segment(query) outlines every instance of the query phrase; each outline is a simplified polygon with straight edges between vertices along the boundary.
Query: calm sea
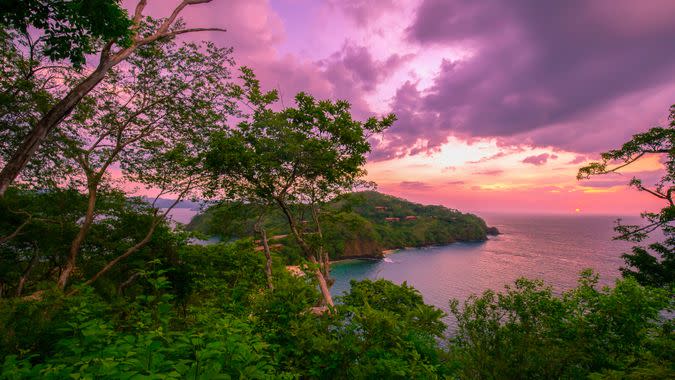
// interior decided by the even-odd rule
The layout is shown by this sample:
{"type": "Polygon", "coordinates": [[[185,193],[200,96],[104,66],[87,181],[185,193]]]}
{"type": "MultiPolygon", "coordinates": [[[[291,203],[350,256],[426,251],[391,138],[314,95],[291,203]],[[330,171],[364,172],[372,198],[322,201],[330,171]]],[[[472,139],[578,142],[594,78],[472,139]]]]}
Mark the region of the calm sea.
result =
{"type": "MultiPolygon", "coordinates": [[[[599,274],[601,284],[612,284],[619,275],[619,268],[623,263],[621,254],[630,250],[631,243],[612,240],[615,216],[586,216],[578,215],[564,216],[514,215],[480,215],[492,226],[496,226],[502,234],[481,243],[458,243],[440,247],[401,250],[377,261],[357,260],[335,263],[332,267],[332,275],[336,281],[331,291],[337,296],[348,290],[350,279],[387,279],[399,284],[405,282],[419,290],[427,303],[432,304],[448,312],[448,300],[455,298],[463,301],[471,294],[480,293],[487,289],[501,290],[506,285],[521,277],[542,279],[558,292],[575,287],[580,270],[590,267],[599,274]]],[[[454,320],[448,316],[445,320],[453,331],[454,320]]],[[[639,222],[640,218],[623,218],[624,222],[639,222]]]]}

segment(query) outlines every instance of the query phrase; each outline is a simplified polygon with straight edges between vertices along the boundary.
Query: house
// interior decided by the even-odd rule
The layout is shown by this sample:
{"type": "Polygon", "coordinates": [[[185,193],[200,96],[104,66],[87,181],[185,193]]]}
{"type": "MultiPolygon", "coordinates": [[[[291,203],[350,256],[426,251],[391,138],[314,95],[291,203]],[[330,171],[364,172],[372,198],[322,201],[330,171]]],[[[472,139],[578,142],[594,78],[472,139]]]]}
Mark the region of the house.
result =
{"type": "Polygon", "coordinates": [[[400,221],[400,218],[398,217],[388,217],[384,219],[385,221],[390,222],[396,222],[400,221]]]}
{"type": "Polygon", "coordinates": [[[407,216],[406,215],[405,220],[417,220],[417,216],[411,215],[407,216]]]}
{"type": "Polygon", "coordinates": [[[375,206],[375,210],[378,211],[386,211],[387,209],[387,207],[383,206],[375,206]]]}

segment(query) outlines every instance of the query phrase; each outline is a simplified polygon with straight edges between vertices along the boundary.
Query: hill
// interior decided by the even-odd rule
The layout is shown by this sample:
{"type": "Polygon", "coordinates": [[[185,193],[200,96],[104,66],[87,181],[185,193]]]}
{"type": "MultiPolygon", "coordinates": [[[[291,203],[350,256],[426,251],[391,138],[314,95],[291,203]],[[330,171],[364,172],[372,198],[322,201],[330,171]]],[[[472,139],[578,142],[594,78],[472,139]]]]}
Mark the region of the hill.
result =
{"type": "MultiPolygon", "coordinates": [[[[324,207],[320,216],[326,249],[332,259],[339,259],[361,257],[382,257],[382,251],[406,247],[416,247],[448,244],[461,241],[485,241],[489,234],[497,234],[498,230],[487,226],[484,220],[477,216],[441,206],[419,204],[373,191],[367,191],[347,194],[337,198],[324,207]]],[[[239,203],[226,203],[213,206],[192,219],[186,228],[210,235],[220,236],[224,241],[254,236],[254,225],[257,220],[257,211],[250,205],[239,203]]],[[[284,219],[280,212],[273,211],[266,217],[265,226],[274,245],[291,263],[299,258],[294,242],[287,236],[289,232],[284,219]]],[[[306,221],[308,230],[312,230],[311,222],[306,221]]]]}

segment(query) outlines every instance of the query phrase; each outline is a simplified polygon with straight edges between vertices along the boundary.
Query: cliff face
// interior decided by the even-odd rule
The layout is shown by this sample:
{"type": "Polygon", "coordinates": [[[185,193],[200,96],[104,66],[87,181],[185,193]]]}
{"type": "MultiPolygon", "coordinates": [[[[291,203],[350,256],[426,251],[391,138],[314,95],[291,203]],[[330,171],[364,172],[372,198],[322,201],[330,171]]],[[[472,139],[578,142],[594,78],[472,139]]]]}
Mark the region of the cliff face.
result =
{"type": "Polygon", "coordinates": [[[352,239],[345,242],[344,249],[340,258],[383,258],[382,249],[379,243],[372,239],[364,239],[352,239]]]}

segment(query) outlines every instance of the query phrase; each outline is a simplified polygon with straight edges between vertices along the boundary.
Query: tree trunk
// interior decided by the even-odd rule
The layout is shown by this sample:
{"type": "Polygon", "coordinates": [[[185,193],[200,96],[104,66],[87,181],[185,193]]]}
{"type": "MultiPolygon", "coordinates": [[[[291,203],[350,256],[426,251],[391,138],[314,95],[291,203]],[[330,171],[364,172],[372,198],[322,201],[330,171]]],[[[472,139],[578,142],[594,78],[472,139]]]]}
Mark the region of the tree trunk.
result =
{"type": "MultiPolygon", "coordinates": [[[[284,201],[279,199],[276,199],[277,204],[279,205],[287,219],[292,233],[300,246],[306,258],[310,260],[314,264],[319,264],[312,250],[307,243],[301,236],[294,218],[284,201]]],[[[315,271],[316,276],[326,305],[333,307],[334,305],[331,294],[330,293],[329,286],[319,266],[315,271]]]]}
{"type": "Polygon", "coordinates": [[[330,260],[328,254],[325,250],[323,244],[323,238],[322,231],[318,215],[318,211],[315,204],[311,204],[312,217],[314,222],[316,226],[318,236],[320,240],[319,255],[319,259],[321,263],[322,272],[329,286],[332,285],[333,281],[330,277],[330,260]]]}
{"type": "Polygon", "coordinates": [[[37,252],[36,252],[31,259],[26,269],[23,273],[19,280],[16,291],[16,297],[20,297],[23,291],[24,286],[28,279],[32,270],[37,262],[38,255],[37,252]]]}
{"type": "Polygon", "coordinates": [[[263,245],[266,258],[266,264],[265,271],[267,280],[268,288],[272,291],[274,288],[272,274],[272,260],[265,228],[261,226],[260,229],[261,234],[261,238],[263,245]]]}
{"type": "Polygon", "coordinates": [[[72,242],[66,264],[59,277],[56,285],[61,289],[65,289],[69,278],[75,268],[78,254],[81,246],[93,222],[97,196],[97,188],[94,186],[89,186],[88,191],[88,201],[87,210],[82,225],[79,230],[78,233],[72,242]]]}
{"type": "Polygon", "coordinates": [[[22,144],[7,162],[5,166],[0,173],[0,197],[4,196],[5,192],[18,176],[33,156],[41,144],[48,135],[64,118],[68,116],[77,104],[99,83],[103,80],[108,70],[114,66],[114,61],[107,59],[102,61],[99,65],[92,73],[76,86],[61,100],[52,107],[36,124],[25,139],[22,144]]]}
{"type": "MultiPolygon", "coordinates": [[[[330,292],[329,286],[320,268],[315,269],[315,275],[319,283],[319,286],[326,305],[330,307],[334,307],[334,303],[332,299],[332,296],[330,292]]],[[[313,264],[317,264],[316,259],[311,255],[310,260],[313,264]]]]}

